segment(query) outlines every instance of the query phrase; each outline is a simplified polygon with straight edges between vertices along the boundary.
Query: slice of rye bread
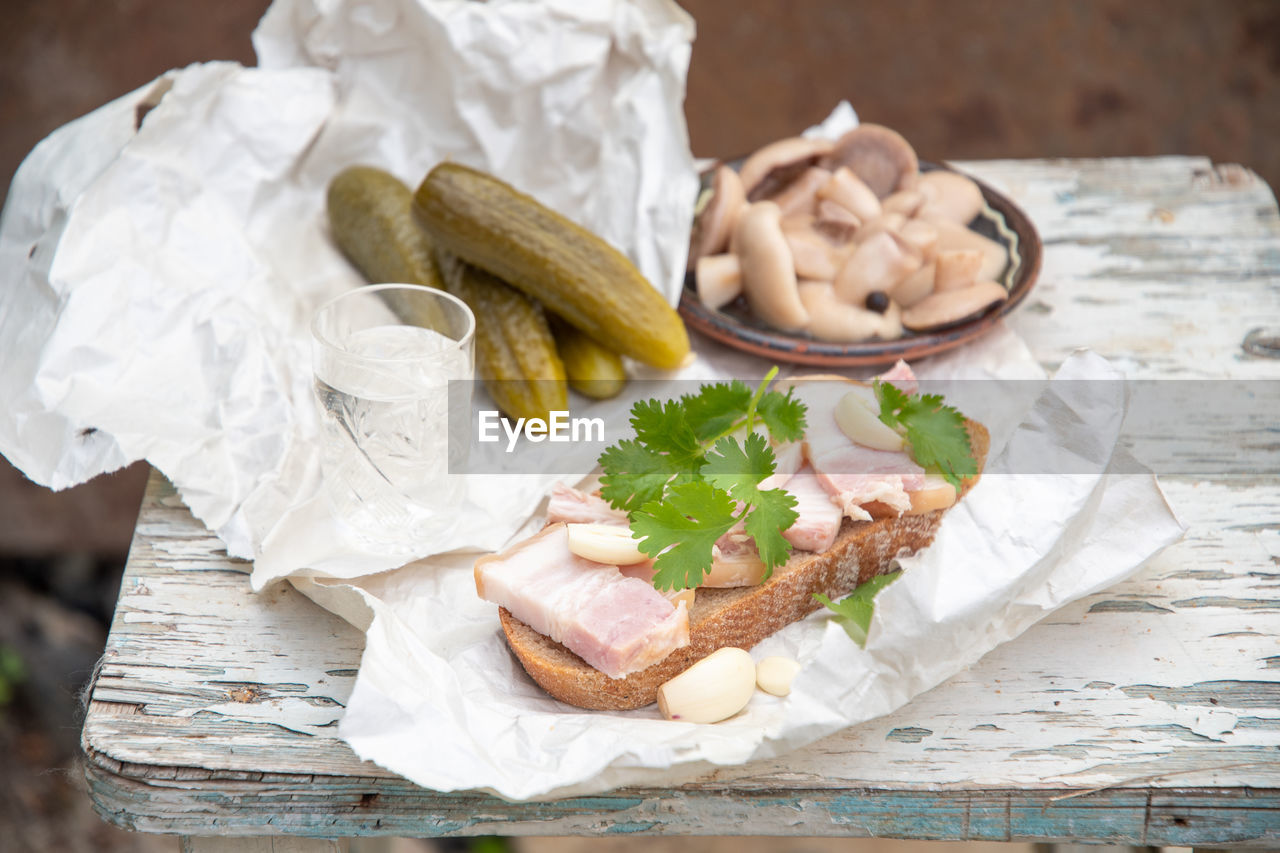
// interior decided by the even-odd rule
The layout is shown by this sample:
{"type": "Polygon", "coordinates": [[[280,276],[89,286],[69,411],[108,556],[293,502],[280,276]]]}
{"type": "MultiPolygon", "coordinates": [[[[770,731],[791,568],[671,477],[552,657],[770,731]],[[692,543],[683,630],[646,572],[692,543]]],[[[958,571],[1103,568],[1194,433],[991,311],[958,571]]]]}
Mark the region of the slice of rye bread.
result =
{"type": "MultiPolygon", "coordinates": [[[[659,686],[720,647],[733,646],[749,649],[763,639],[823,606],[812,595],[821,592],[834,600],[851,592],[853,588],[888,570],[897,556],[924,548],[931,542],[945,510],[937,510],[918,515],[893,516],[858,522],[845,519],[832,548],[822,553],[799,552],[758,586],[721,589],[699,588],[690,615],[690,643],[645,669],[622,678],[611,678],[588,664],[564,646],[539,633],[500,607],[498,615],[508,644],[534,681],[553,697],[574,706],[594,710],[630,710],[656,702],[659,686]]],[[[989,434],[983,425],[967,420],[971,446],[981,472],[989,446],[989,434]]],[[[965,481],[961,497],[979,480],[976,475],[965,481]]]]}

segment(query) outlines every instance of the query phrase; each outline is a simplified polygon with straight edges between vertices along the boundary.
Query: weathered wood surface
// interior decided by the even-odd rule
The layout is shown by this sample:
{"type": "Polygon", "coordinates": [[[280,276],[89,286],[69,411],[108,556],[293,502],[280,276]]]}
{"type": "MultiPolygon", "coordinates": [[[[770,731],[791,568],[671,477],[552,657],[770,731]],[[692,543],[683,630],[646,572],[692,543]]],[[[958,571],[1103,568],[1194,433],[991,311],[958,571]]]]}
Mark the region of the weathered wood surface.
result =
{"type": "MultiPolygon", "coordinates": [[[[1138,577],[1065,608],[892,716],[860,725],[783,758],[707,772],[676,790],[631,790],[546,803],[508,804],[487,796],[434,794],[356,758],[334,733],[359,663],[363,635],[283,585],[254,597],[242,572],[158,477],[149,484],[114,623],[83,731],[91,796],[106,819],[142,831],[206,835],[300,834],[309,836],[636,833],[671,834],[864,835],[959,839],[1068,839],[1151,845],[1280,845],[1280,484],[1271,470],[1255,476],[1165,479],[1168,500],[1190,528],[1187,538],[1152,562],[1138,577]]],[[[1277,379],[1280,362],[1246,356],[1239,345],[1249,328],[1280,324],[1280,217],[1269,189],[1246,172],[1191,158],[964,164],[1024,204],[1047,241],[1043,279],[1012,323],[1049,367],[1087,345],[1142,377],[1277,379]]]]}

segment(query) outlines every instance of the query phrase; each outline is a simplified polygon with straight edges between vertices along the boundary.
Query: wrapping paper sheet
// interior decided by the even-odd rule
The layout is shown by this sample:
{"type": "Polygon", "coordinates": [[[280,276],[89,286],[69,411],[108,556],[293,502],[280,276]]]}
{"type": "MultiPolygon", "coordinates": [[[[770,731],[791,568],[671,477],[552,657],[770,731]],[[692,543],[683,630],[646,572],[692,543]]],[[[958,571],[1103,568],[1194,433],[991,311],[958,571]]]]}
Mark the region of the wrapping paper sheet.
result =
{"type": "MultiPolygon", "coordinates": [[[[652,708],[620,715],[577,711],[547,698],[517,669],[499,636],[495,609],[475,598],[470,550],[496,548],[526,525],[550,478],[494,475],[476,479],[453,537],[422,543],[419,554],[438,554],[389,572],[411,555],[369,555],[313,533],[327,529],[324,509],[313,499],[319,477],[306,322],[320,301],[360,282],[327,238],[323,191],[331,175],[354,161],[383,166],[411,184],[444,156],[489,169],[614,241],[674,303],[678,293],[696,181],[681,110],[693,25],[670,2],[461,2],[450,0],[276,0],[254,36],[261,68],[214,62],[170,73],[159,87],[171,87],[135,133],[136,108],[154,87],[132,93],[55,133],[34,151],[16,176],[0,225],[0,395],[0,450],[35,481],[60,489],[144,457],[172,479],[184,500],[236,556],[255,558],[255,587],[282,577],[368,632],[367,652],[340,731],[359,753],[431,788],[483,788],[514,799],[600,790],[627,783],[666,784],[710,766],[775,755],[901,705],[1058,606],[1128,575],[1180,530],[1150,477],[1104,477],[1115,438],[1075,435],[1054,413],[1119,405],[1116,399],[1057,399],[1050,384],[1042,406],[988,423],[1001,455],[982,483],[945,521],[940,537],[882,597],[866,651],[817,614],[759,645],[754,654],[788,653],[806,666],[787,700],[758,695],[744,714],[711,728],[660,721],[652,708]],[[999,465],[1049,451],[1082,458],[1091,474],[1049,479],[997,473],[999,465]]],[[[1002,328],[979,342],[922,366],[921,375],[1035,377],[1040,373],[1020,340],[1002,328]]],[[[760,375],[764,365],[705,342],[683,379],[760,375]]],[[[1064,368],[1076,376],[1111,377],[1108,365],[1084,354],[1064,368]]],[[[846,105],[823,128],[832,135],[855,120],[846,105]]]]}
{"type": "MultiPolygon", "coordinates": [[[[324,213],[324,188],[337,171],[357,161],[386,168],[413,187],[433,164],[447,158],[486,168],[620,246],[673,303],[679,291],[697,181],[681,109],[693,23],[672,1],[462,3],[457,0],[278,0],[253,36],[261,68],[213,62],[169,73],[162,84],[171,86],[135,133],[136,108],[154,87],[145,87],[57,131],[34,150],[15,177],[0,225],[0,337],[6,357],[0,367],[0,451],[36,482],[61,489],[144,457],[169,477],[195,514],[222,538],[233,557],[264,558],[264,540],[285,546],[266,555],[256,586],[303,567],[317,552],[291,552],[321,507],[307,504],[318,488],[317,424],[311,391],[308,316],[323,300],[363,281],[333,247],[324,213]]],[[[517,528],[548,485],[535,477],[475,484],[467,519],[448,539],[422,543],[414,554],[374,555],[344,551],[340,541],[320,554],[354,574],[391,568],[410,558],[464,546],[496,548],[517,528]]]]}
{"type": "MultiPolygon", "coordinates": [[[[359,754],[428,787],[446,790],[481,788],[512,800],[591,794],[624,785],[672,785],[714,766],[777,756],[851,725],[888,713],[973,663],[1063,604],[1116,583],[1183,532],[1152,476],[1107,473],[1115,461],[1131,472],[1132,462],[1114,456],[1125,406],[1123,383],[1121,374],[1096,355],[1081,352],[1064,364],[1051,382],[1018,384],[1035,390],[1022,409],[1004,404],[991,412],[968,410],[992,429],[992,456],[981,483],[945,516],[933,546],[901,562],[907,571],[880,595],[865,651],[820,611],[752,648],[756,660],[775,654],[791,656],[804,666],[785,700],[757,691],[744,713],[710,727],[664,721],[655,707],[616,713],[582,711],[549,698],[528,678],[505,646],[493,607],[474,596],[473,554],[444,555],[354,582],[295,578],[297,588],[367,630],[367,649],[339,731],[359,754]],[[1030,474],[1026,460],[1056,456],[1072,474],[1030,474]]],[[[1044,376],[1017,337],[1002,327],[977,343],[919,366],[922,379],[1035,379],[1044,376]]],[[[743,370],[742,356],[708,345],[700,358],[709,372],[743,370]]],[[[524,533],[541,526],[535,516],[524,533]]]]}

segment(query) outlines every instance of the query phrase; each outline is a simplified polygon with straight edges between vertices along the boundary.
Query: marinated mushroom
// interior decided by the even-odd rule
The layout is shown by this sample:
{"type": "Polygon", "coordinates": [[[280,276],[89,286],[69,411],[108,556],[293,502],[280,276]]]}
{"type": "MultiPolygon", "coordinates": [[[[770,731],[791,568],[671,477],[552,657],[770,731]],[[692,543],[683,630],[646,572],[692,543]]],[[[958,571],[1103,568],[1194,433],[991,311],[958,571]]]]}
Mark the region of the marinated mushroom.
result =
{"type": "Polygon", "coordinates": [[[793,137],[768,144],[755,152],[744,161],[739,172],[747,198],[753,202],[769,196],[783,188],[810,166],[814,165],[833,149],[830,140],[793,137]]]}
{"type": "Polygon", "coordinates": [[[978,216],[984,205],[981,189],[974,181],[963,175],[945,170],[936,170],[920,174],[916,186],[925,201],[915,214],[923,218],[940,218],[965,226],[978,216]]]}
{"type": "Polygon", "coordinates": [[[826,341],[848,343],[863,341],[874,338],[889,340],[902,336],[901,312],[896,304],[891,303],[883,314],[846,303],[837,296],[834,287],[828,282],[806,281],[799,284],[799,295],[811,318],[808,331],[815,338],[826,341]]]}
{"type": "Polygon", "coordinates": [[[936,263],[928,263],[899,282],[890,293],[891,298],[903,308],[908,308],[916,304],[933,292],[935,279],[936,263]]]}
{"type": "Polygon", "coordinates": [[[842,253],[826,238],[811,228],[792,227],[788,228],[784,227],[784,234],[791,252],[796,273],[799,278],[824,280],[829,281],[834,278],[843,259],[842,253]]]}
{"type": "Polygon", "coordinates": [[[913,217],[925,202],[925,197],[919,190],[912,188],[897,191],[884,199],[881,206],[883,211],[887,213],[899,213],[908,218],[913,217]]]}
{"type": "Polygon", "coordinates": [[[781,213],[776,203],[765,201],[752,204],[739,218],[733,242],[738,246],[743,292],[752,310],[760,319],[784,331],[795,331],[806,327],[810,318],[797,293],[797,277],[791,252],[781,227],[781,213]]]}
{"type": "Polygon", "coordinates": [[[917,270],[921,264],[921,260],[904,250],[898,239],[888,233],[881,233],[861,243],[840,269],[833,282],[836,293],[840,299],[853,305],[862,305],[869,293],[877,290],[888,292],[901,280],[917,270]]]}
{"type": "Polygon", "coordinates": [[[915,151],[902,135],[889,128],[874,124],[861,124],[848,132],[836,141],[830,153],[819,164],[834,171],[846,165],[882,200],[897,191],[913,187],[918,174],[918,159],[915,151]]]}
{"type": "Polygon", "coordinates": [[[928,331],[943,328],[974,317],[985,311],[991,306],[1008,298],[1008,294],[1003,286],[993,281],[980,281],[967,287],[934,293],[902,312],[901,321],[905,327],[914,331],[928,331]]]}
{"type": "Polygon", "coordinates": [[[931,262],[936,254],[936,247],[938,236],[937,228],[928,222],[914,219],[906,221],[899,231],[899,235],[905,243],[909,246],[926,262],[931,262]]]}
{"type": "Polygon", "coordinates": [[[937,254],[934,286],[935,292],[954,290],[970,286],[976,282],[983,263],[983,255],[979,250],[946,250],[937,254]]]}
{"type": "Polygon", "coordinates": [[[829,200],[821,200],[818,204],[816,217],[813,222],[813,228],[836,244],[844,244],[850,242],[861,224],[860,220],[846,208],[829,200]]]}
{"type": "Polygon", "coordinates": [[[983,253],[983,263],[978,275],[979,280],[998,280],[1008,263],[1008,254],[1004,246],[982,235],[952,221],[940,219],[927,220],[938,229],[937,252],[954,250],[977,249],[983,253]]]}
{"type": "Polygon", "coordinates": [[[702,257],[698,259],[695,270],[695,283],[697,295],[702,303],[712,310],[717,310],[735,299],[742,291],[740,262],[737,256],[730,254],[716,254],[702,257]]]}
{"type": "Polygon", "coordinates": [[[840,167],[831,173],[831,178],[818,191],[819,199],[833,202],[843,207],[863,222],[875,219],[881,215],[881,204],[875,193],[847,167],[840,167]]]}
{"type": "Polygon", "coordinates": [[[787,186],[768,199],[779,205],[784,217],[799,214],[815,214],[818,200],[816,196],[818,189],[830,179],[831,172],[817,167],[809,167],[787,186]]]}
{"type": "Polygon", "coordinates": [[[688,267],[692,268],[700,258],[723,252],[727,246],[740,212],[746,201],[746,196],[739,174],[725,165],[716,167],[712,180],[710,197],[694,223],[691,239],[688,267]]]}

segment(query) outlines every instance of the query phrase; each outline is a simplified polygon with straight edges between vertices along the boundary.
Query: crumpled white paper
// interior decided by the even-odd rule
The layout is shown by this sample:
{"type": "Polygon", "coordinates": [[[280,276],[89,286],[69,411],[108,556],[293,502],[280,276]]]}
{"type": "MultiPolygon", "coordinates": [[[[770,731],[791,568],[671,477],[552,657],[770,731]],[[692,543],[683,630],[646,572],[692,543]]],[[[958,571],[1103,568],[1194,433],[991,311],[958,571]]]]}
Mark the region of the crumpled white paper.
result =
{"type": "MultiPolygon", "coordinates": [[[[1019,382],[1021,389],[1041,389],[1021,408],[1007,405],[970,415],[990,421],[993,454],[980,484],[945,516],[933,546],[902,561],[905,574],[880,594],[866,650],[858,648],[822,611],[785,629],[750,650],[757,660],[778,653],[803,664],[790,696],[782,700],[757,691],[744,713],[712,726],[667,722],[654,707],[628,712],[589,712],[561,704],[536,688],[507,649],[492,606],[475,598],[471,554],[444,555],[354,582],[298,579],[295,586],[366,629],[368,644],[339,732],[359,754],[428,787],[446,790],[481,788],[512,800],[592,794],[624,785],[663,786],[678,783],[714,766],[775,757],[856,723],[891,712],[966,667],[1058,607],[1124,579],[1182,532],[1152,476],[1110,473],[1125,408],[1122,375],[1097,355],[1081,352],[1066,362],[1049,383],[1019,382]],[[1072,474],[1022,474],[1053,467],[1025,461],[1055,455],[1072,474]]],[[[1044,375],[1016,336],[1002,326],[983,339],[918,367],[923,379],[1041,379],[1044,375]]],[[[743,356],[705,344],[702,358],[710,371],[741,376],[743,356]]]]}
{"type": "Polygon", "coordinates": [[[306,533],[331,527],[317,502],[319,430],[310,388],[309,315],[323,300],[362,282],[328,237],[323,194],[330,177],[353,162],[381,166],[414,187],[430,167],[446,157],[487,169],[582,223],[624,250],[673,303],[678,296],[697,182],[681,108],[693,23],[671,0],[458,3],[445,0],[277,0],[254,34],[261,68],[210,62],[165,75],[172,87],[134,133],[136,107],[153,87],[145,87],[57,131],[34,150],[15,177],[0,225],[0,336],[6,356],[0,367],[0,451],[35,482],[62,489],[144,457],[171,479],[194,514],[219,535],[231,555],[260,560],[254,587],[318,562],[355,575],[399,566],[411,557],[462,547],[496,548],[519,526],[547,488],[547,479],[525,476],[474,484],[465,522],[411,554],[371,555],[306,533]]]}
{"type": "MultiPolygon", "coordinates": [[[[1180,531],[1150,476],[1104,476],[1115,436],[1080,436],[1054,417],[1064,401],[987,422],[997,453],[982,483],[946,519],[938,538],[880,598],[868,648],[860,650],[820,614],[783,630],[752,653],[788,653],[806,665],[789,699],[757,695],[745,713],[714,727],[664,722],[653,709],[610,715],[562,706],[532,685],[504,647],[493,607],[474,596],[470,552],[445,553],[387,572],[399,559],[351,550],[325,532],[324,510],[312,498],[319,480],[306,319],[319,302],[359,282],[324,232],[323,191],[330,176],[353,161],[381,165],[412,184],[443,156],[490,169],[614,241],[675,301],[696,182],[681,112],[692,22],[669,1],[452,3],[447,0],[276,0],[254,37],[262,68],[212,62],[165,75],[171,88],[135,134],[135,110],[148,86],[54,133],[32,153],[15,179],[0,226],[0,390],[9,404],[0,414],[0,450],[33,479],[60,489],[143,457],[169,476],[188,505],[238,556],[255,557],[255,586],[286,576],[307,594],[368,632],[367,650],[340,732],[358,753],[430,788],[488,790],[513,799],[598,791],[629,783],[668,784],[711,766],[776,755],[861,720],[891,711],[1062,604],[1125,577],[1180,531]],[[1024,455],[1051,452],[1080,456],[1092,474],[1037,478],[999,472],[1024,455]]],[[[476,479],[453,538],[423,544],[421,552],[498,547],[530,518],[550,478],[494,475],[476,479]]],[[[979,342],[921,365],[922,376],[1036,378],[1041,372],[1015,335],[1000,327],[979,342]]],[[[699,359],[681,377],[705,380],[762,373],[757,360],[699,341],[699,359]]],[[[1098,358],[1081,354],[1063,369],[1076,378],[1114,375],[1098,358]]],[[[1118,399],[1066,399],[1067,409],[1115,406],[1118,399]]],[[[855,120],[846,105],[830,119],[829,134],[855,120]]]]}

